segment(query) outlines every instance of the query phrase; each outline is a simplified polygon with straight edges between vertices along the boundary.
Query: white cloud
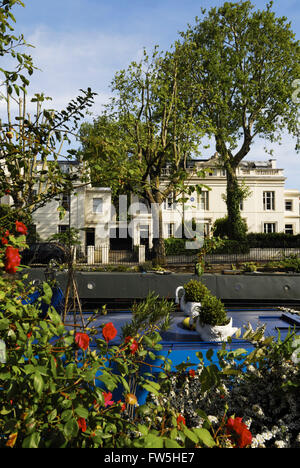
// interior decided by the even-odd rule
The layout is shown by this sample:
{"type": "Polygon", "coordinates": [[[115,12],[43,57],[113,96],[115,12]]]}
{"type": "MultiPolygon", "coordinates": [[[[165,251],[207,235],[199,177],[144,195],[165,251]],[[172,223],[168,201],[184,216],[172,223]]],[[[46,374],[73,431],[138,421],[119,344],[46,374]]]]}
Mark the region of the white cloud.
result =
{"type": "Polygon", "coordinates": [[[42,91],[53,98],[53,107],[60,108],[64,106],[72,99],[77,96],[80,88],[84,89],[91,87],[93,91],[98,93],[95,110],[108,101],[110,93],[109,86],[114,75],[120,68],[125,67],[140,55],[141,47],[134,36],[109,35],[94,31],[90,32],[72,32],[60,33],[45,27],[39,27],[26,40],[35,46],[32,53],[35,65],[43,71],[35,71],[31,79],[31,88],[36,92],[42,91]]]}

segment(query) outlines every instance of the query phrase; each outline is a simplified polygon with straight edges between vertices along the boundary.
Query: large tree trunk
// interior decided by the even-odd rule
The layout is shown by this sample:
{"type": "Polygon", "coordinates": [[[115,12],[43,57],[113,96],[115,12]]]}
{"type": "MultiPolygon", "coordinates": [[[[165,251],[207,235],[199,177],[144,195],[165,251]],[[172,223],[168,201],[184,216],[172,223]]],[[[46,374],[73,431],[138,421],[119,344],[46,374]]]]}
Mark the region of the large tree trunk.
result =
{"type": "Polygon", "coordinates": [[[155,204],[153,204],[152,214],[153,228],[153,260],[155,264],[160,265],[164,265],[166,262],[166,256],[164,239],[163,232],[163,227],[162,204],[162,197],[158,192],[155,197],[155,204]]]}
{"type": "Polygon", "coordinates": [[[226,198],[228,218],[228,222],[227,227],[228,237],[233,240],[245,240],[245,233],[246,235],[245,225],[241,217],[240,208],[240,204],[243,198],[241,190],[238,181],[236,173],[236,167],[228,161],[225,164],[227,176],[227,189],[226,198]]]}
{"type": "Polygon", "coordinates": [[[153,260],[155,264],[160,265],[165,265],[166,261],[165,242],[164,244],[163,230],[162,207],[161,205],[160,205],[156,207],[155,212],[155,219],[157,235],[153,239],[153,260]]]}

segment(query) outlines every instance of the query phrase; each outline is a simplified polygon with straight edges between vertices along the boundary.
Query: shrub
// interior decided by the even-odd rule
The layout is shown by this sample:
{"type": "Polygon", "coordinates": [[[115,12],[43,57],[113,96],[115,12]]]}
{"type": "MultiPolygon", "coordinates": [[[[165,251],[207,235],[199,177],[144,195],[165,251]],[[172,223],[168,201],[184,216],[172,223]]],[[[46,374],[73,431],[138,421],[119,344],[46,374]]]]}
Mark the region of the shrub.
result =
{"type": "Polygon", "coordinates": [[[167,385],[161,388],[160,396],[152,395],[152,400],[157,408],[159,403],[161,408],[171,407],[182,414],[188,428],[207,428],[221,447],[232,447],[232,442],[225,437],[228,417],[242,418],[252,436],[250,448],[300,448],[300,400],[299,396],[300,382],[300,337],[291,332],[284,340],[264,335],[264,327],[253,330],[249,324],[241,338],[253,344],[253,350],[247,356],[244,348],[226,351],[224,345],[214,357],[210,349],[205,355],[210,365],[204,365],[204,357],[201,352],[197,353],[200,362],[193,372],[186,372],[188,367],[178,366],[167,385]]]}
{"type": "Polygon", "coordinates": [[[245,253],[249,253],[249,245],[247,241],[240,241],[225,239],[223,240],[223,244],[222,246],[215,249],[214,253],[217,254],[234,254],[245,253]]]}
{"type": "Polygon", "coordinates": [[[201,302],[205,295],[209,294],[209,291],[207,287],[199,281],[195,280],[190,280],[189,282],[184,285],[185,293],[185,301],[188,302],[201,302]]]}
{"type": "MultiPolygon", "coordinates": [[[[185,245],[187,241],[186,239],[182,238],[169,238],[164,240],[165,246],[166,255],[168,256],[173,255],[194,255],[198,253],[200,249],[190,249],[186,250],[185,245]]],[[[190,239],[189,242],[191,241],[190,239]]]]}
{"type": "Polygon", "coordinates": [[[214,326],[221,326],[225,325],[229,323],[229,319],[226,312],[224,305],[221,300],[216,297],[212,295],[205,295],[201,303],[201,307],[200,311],[199,320],[202,323],[214,326]]]}
{"type": "MultiPolygon", "coordinates": [[[[230,237],[230,231],[229,227],[228,216],[224,216],[226,217],[216,219],[213,226],[214,236],[223,238],[226,237],[230,237]]],[[[239,225],[240,239],[245,239],[248,228],[247,223],[242,219],[240,219],[239,225]]]]}
{"type": "Polygon", "coordinates": [[[300,247],[300,234],[296,235],[281,233],[247,233],[247,239],[249,244],[251,248],[291,248],[296,247],[294,248],[300,247]]]}

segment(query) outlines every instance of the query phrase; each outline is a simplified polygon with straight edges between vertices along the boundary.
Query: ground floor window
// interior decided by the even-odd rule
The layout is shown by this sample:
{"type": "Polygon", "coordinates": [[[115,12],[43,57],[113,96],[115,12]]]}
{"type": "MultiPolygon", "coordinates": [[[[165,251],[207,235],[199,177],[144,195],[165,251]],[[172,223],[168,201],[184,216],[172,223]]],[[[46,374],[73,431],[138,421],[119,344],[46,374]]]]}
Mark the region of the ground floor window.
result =
{"type": "Polygon", "coordinates": [[[69,228],[69,225],[58,225],[58,232],[59,234],[67,232],[69,228]]]}
{"type": "Polygon", "coordinates": [[[175,227],[174,223],[168,223],[167,226],[167,236],[168,238],[173,237],[174,237],[175,229],[175,227]]]}
{"type": "Polygon", "coordinates": [[[275,233],[276,231],[276,223],[264,223],[264,233],[275,233]]]}
{"type": "Polygon", "coordinates": [[[291,224],[286,224],[285,227],[285,234],[292,234],[293,236],[294,232],[293,225],[291,224]]]}

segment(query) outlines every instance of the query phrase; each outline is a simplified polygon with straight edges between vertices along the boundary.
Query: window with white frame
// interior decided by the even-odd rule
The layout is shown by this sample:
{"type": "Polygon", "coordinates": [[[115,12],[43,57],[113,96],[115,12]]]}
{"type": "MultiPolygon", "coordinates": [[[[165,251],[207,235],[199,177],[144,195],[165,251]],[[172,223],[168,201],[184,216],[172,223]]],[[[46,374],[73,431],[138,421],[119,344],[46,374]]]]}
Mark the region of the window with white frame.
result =
{"type": "Polygon", "coordinates": [[[61,205],[66,211],[70,211],[70,195],[69,193],[65,193],[61,195],[61,205]]]}
{"type": "Polygon", "coordinates": [[[173,210],[174,206],[174,195],[172,192],[164,201],[164,209],[167,210],[173,210]]]}
{"type": "Polygon", "coordinates": [[[263,192],[263,206],[264,210],[271,211],[275,210],[275,192],[273,191],[267,191],[263,192]]]}
{"type": "Polygon", "coordinates": [[[292,234],[293,236],[294,232],[294,228],[293,224],[285,224],[285,234],[292,234]]]}
{"type": "Polygon", "coordinates": [[[270,223],[264,223],[264,233],[275,233],[276,231],[276,223],[272,223],[272,222],[270,223]]]}
{"type": "Polygon", "coordinates": [[[174,237],[175,229],[175,224],[173,223],[168,223],[167,226],[167,236],[168,238],[173,237],[174,237]]]}
{"type": "Polygon", "coordinates": [[[291,200],[285,200],[285,210],[288,211],[293,211],[293,201],[291,200]]]}
{"type": "Polygon", "coordinates": [[[198,193],[198,206],[199,210],[208,211],[209,209],[209,193],[207,189],[206,191],[202,191],[199,195],[198,193]]]}
{"type": "Polygon", "coordinates": [[[93,198],[93,213],[103,213],[103,198],[93,198]]]}

